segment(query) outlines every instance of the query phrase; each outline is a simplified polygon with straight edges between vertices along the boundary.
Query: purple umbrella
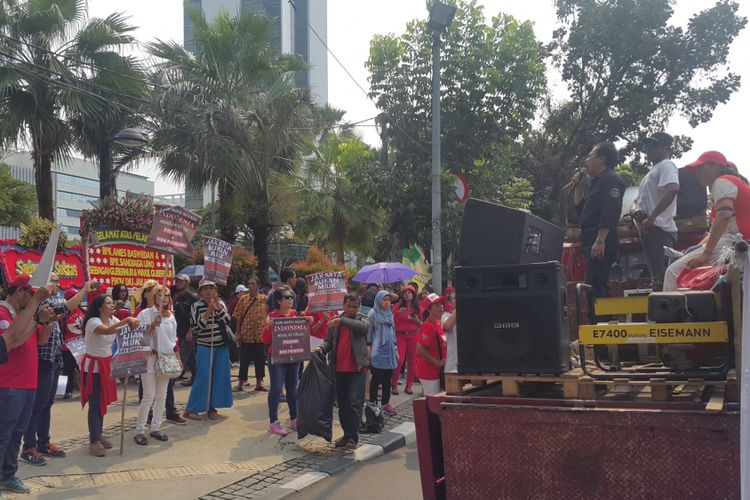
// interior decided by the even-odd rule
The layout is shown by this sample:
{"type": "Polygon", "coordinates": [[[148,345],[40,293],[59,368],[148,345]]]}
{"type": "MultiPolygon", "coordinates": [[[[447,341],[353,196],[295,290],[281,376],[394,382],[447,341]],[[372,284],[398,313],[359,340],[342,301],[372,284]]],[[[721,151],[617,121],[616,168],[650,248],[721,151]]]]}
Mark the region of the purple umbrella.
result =
{"type": "Polygon", "coordinates": [[[364,266],[359,271],[351,280],[360,283],[365,283],[386,284],[405,281],[411,278],[417,274],[413,269],[399,262],[383,262],[364,266]]]}

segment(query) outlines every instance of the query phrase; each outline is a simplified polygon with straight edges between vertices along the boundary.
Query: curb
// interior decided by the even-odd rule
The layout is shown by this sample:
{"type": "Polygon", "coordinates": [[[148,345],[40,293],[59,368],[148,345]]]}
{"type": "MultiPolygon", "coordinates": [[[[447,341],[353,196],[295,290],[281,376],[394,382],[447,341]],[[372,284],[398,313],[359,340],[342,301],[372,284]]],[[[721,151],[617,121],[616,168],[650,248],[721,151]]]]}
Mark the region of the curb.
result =
{"type": "Polygon", "coordinates": [[[258,498],[258,500],[278,500],[288,497],[321,480],[345,470],[355,465],[384,455],[416,441],[416,431],[414,422],[405,422],[390,430],[380,434],[375,440],[368,444],[361,444],[351,456],[333,458],[325,462],[315,470],[304,474],[285,484],[271,488],[258,498]]]}

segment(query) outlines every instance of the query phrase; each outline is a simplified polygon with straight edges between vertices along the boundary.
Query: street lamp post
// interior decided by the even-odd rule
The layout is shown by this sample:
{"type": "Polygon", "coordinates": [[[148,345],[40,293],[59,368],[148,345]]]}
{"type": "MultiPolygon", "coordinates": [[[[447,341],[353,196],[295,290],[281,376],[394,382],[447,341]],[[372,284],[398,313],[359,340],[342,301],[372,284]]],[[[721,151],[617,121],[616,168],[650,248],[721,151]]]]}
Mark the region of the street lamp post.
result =
{"type": "Polygon", "coordinates": [[[441,225],[441,139],[440,106],[440,61],[441,35],[450,25],[456,12],[456,8],[435,0],[430,10],[430,17],[427,25],[432,35],[433,82],[432,91],[432,167],[431,171],[432,185],[432,254],[431,258],[432,264],[432,280],[434,291],[439,294],[442,292],[442,248],[441,225]]]}
{"type": "Polygon", "coordinates": [[[100,199],[104,199],[112,193],[114,189],[113,162],[111,150],[112,143],[116,143],[128,147],[141,147],[148,144],[149,140],[145,135],[136,129],[130,128],[125,128],[120,131],[110,138],[104,141],[101,146],[100,157],[100,199]]]}

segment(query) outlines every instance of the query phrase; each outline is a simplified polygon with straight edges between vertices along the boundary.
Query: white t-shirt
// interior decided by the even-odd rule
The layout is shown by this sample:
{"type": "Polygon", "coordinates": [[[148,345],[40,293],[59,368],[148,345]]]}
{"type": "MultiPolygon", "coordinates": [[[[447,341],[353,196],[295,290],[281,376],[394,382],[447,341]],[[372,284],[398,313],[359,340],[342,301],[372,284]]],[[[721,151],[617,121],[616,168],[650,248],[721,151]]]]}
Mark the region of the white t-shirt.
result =
{"type": "MultiPolygon", "coordinates": [[[[161,325],[155,329],[150,339],[150,347],[161,353],[168,353],[173,352],[176,345],[176,340],[177,324],[174,315],[167,317],[163,315],[161,325]]],[[[158,314],[158,309],[155,307],[151,307],[140,312],[137,318],[141,325],[151,325],[158,314]]],[[[150,356],[147,363],[147,370],[150,374],[155,371],[155,362],[156,356],[150,356]]]]}
{"type": "MultiPolygon", "coordinates": [[[[455,325],[451,330],[443,329],[446,336],[447,346],[446,362],[444,369],[445,372],[457,372],[457,362],[458,358],[457,351],[457,326],[455,325]]],[[[447,319],[452,315],[452,313],[444,312],[441,319],[441,323],[444,324],[447,319]]]]}
{"type": "MultiPolygon", "coordinates": [[[[112,347],[116,338],[116,334],[105,335],[95,334],[94,330],[103,324],[102,319],[95,317],[88,320],[85,327],[85,334],[84,338],[87,354],[93,357],[99,357],[103,358],[112,356],[112,347]]],[[[112,317],[110,320],[110,326],[119,322],[118,318],[112,317]]],[[[83,370],[88,370],[89,360],[87,360],[83,370]]],[[[95,374],[99,372],[98,366],[95,365],[94,370],[95,374]]]]}
{"type": "MultiPolygon", "coordinates": [[[[636,202],[639,208],[649,215],[654,211],[660,200],[664,192],[665,185],[674,184],[679,184],[678,170],[673,161],[669,159],[665,159],[652,167],[648,173],[643,179],[640,185],[639,192],[636,202]]],[[[667,232],[677,232],[677,227],[674,221],[676,214],[677,201],[675,197],[667,208],[663,211],[655,218],[654,225],[659,228],[667,232]]]]}
{"type": "MultiPolygon", "coordinates": [[[[712,185],[710,190],[711,194],[711,200],[712,206],[716,206],[718,202],[724,199],[732,199],[736,201],[738,194],[738,187],[730,181],[722,178],[717,178],[712,185]]],[[[736,217],[733,216],[727,230],[728,233],[737,234],[740,232],[736,222],[736,217]]],[[[744,234],[743,237],[747,237],[744,234]]]]}

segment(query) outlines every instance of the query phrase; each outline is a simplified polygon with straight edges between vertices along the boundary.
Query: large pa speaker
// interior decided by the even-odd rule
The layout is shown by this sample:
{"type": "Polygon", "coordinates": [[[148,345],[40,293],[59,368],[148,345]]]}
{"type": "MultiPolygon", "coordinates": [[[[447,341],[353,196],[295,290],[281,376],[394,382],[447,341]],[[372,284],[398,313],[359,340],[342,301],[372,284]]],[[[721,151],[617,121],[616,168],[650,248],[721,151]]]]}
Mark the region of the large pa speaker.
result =
{"type": "Polygon", "coordinates": [[[465,204],[458,256],[458,265],[465,266],[523,264],[561,260],[565,232],[560,228],[527,212],[476,199],[469,199],[465,204]]]}
{"type": "Polygon", "coordinates": [[[569,332],[566,304],[566,280],[564,268],[558,261],[534,264],[510,266],[456,266],[458,370],[462,373],[560,374],[570,369],[569,332]]]}

